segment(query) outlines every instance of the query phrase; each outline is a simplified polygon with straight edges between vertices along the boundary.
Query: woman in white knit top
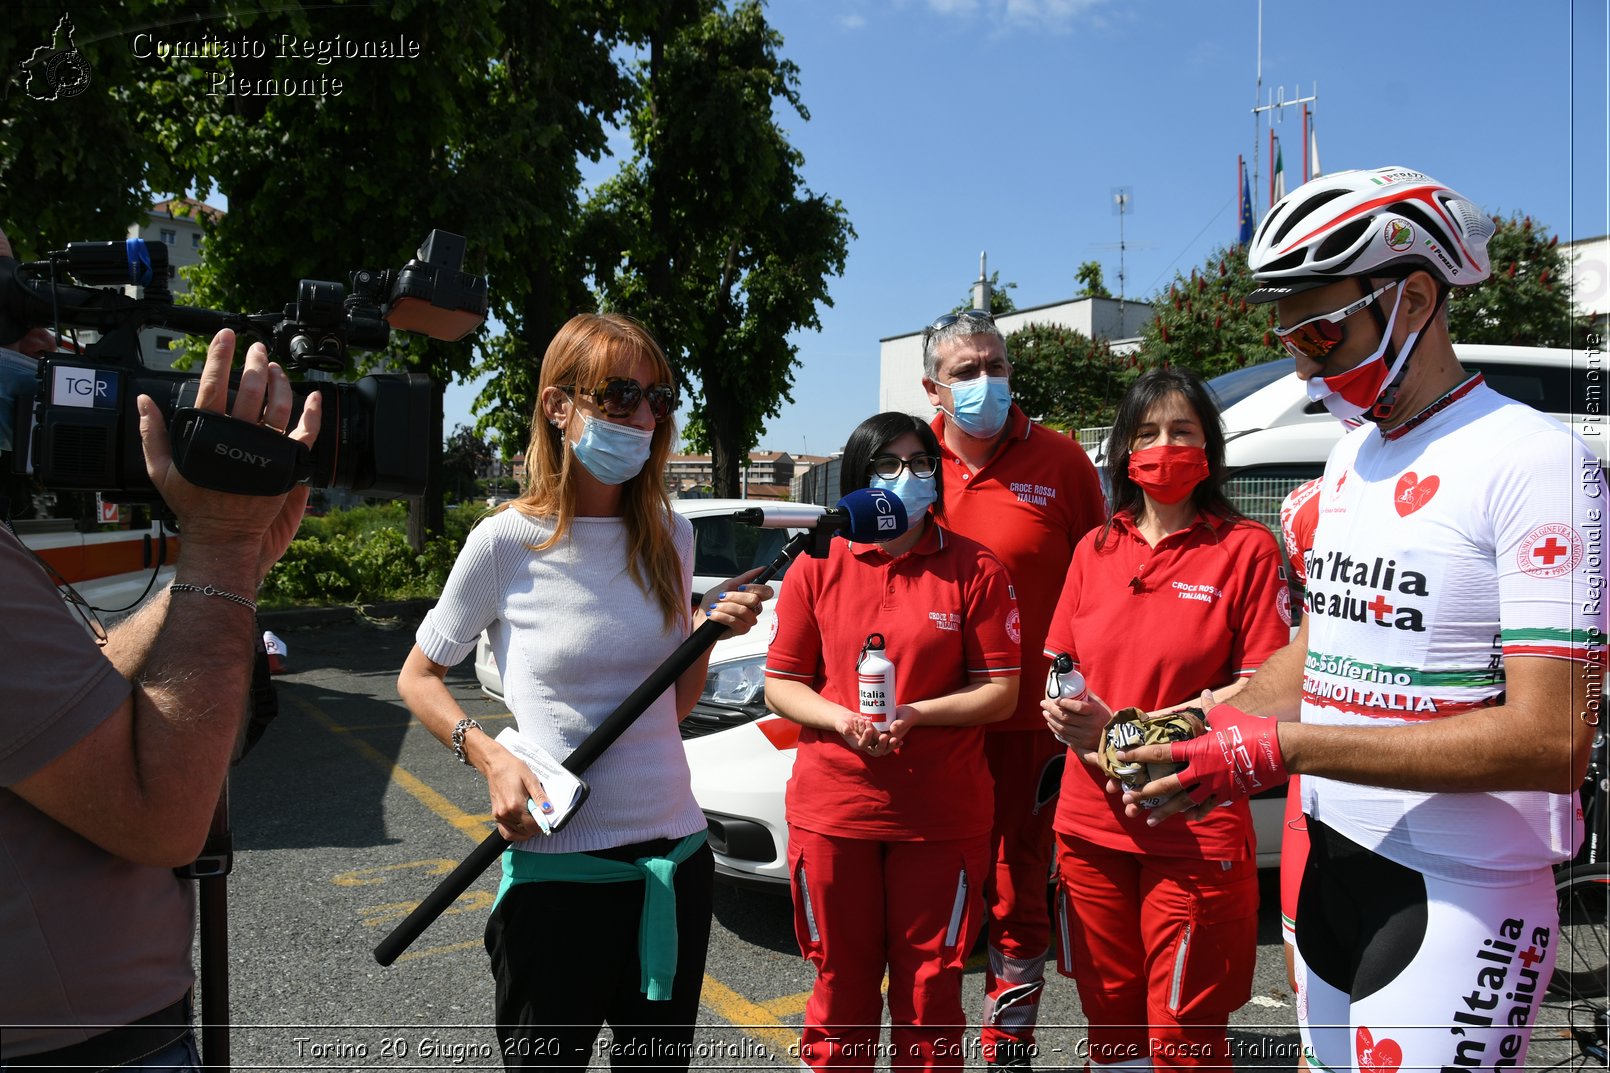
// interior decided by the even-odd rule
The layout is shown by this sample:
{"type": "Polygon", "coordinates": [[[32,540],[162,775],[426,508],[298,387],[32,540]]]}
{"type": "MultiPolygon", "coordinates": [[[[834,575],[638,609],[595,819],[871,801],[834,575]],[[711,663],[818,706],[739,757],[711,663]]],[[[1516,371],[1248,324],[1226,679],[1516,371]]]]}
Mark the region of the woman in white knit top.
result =
{"type": "Polygon", "coordinates": [[[486,778],[500,833],[515,844],[504,856],[504,885],[487,927],[500,1042],[507,1067],[586,1066],[603,1022],[612,1025],[615,1050],[627,1061],[651,1053],[667,1068],[687,1068],[705,961],[714,866],[676,727],[702,691],[708,650],[586,770],[592,794],[571,822],[552,836],[545,834],[543,786],[528,767],[465,717],[443,681],[449,668],[472,653],[481,630],[488,629],[519,733],[562,760],[667,658],[706,616],[746,633],[771,589],[735,578],[691,615],[692,528],[668,503],[661,474],[675,436],[672,373],[660,347],[637,322],[617,315],[579,315],[562,327],[545,354],[527,459],[528,481],[522,496],[472,530],[436,606],[423,621],[397,686],[414,716],[486,778]]]}

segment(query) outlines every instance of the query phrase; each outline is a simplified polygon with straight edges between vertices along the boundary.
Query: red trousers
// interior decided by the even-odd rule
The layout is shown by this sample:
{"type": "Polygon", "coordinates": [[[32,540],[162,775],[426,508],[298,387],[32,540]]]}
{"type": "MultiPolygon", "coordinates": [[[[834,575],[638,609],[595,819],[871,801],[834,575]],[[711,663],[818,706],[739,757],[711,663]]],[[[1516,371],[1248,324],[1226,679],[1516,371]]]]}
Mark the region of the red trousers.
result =
{"type": "Polygon", "coordinates": [[[963,1065],[965,1017],[961,1000],[963,962],[982,926],[982,881],[987,859],[987,839],[894,842],[823,835],[789,825],[789,849],[796,937],[818,975],[805,1011],[801,1059],[810,1068],[871,1071],[881,1058],[890,1069],[958,1069],[963,1065]],[[883,1006],[881,984],[887,970],[890,1045],[879,1046],[883,1006]]]}
{"type": "Polygon", "coordinates": [[[1053,823],[1067,748],[1043,728],[1036,731],[1011,731],[986,733],[984,754],[993,779],[995,812],[990,848],[992,859],[984,894],[989,923],[984,1012],[980,1022],[983,1059],[992,1061],[996,1044],[1006,1041],[1033,1043],[1051,934],[1048,894],[1054,850],[1053,823]]]}
{"type": "Polygon", "coordinates": [[[1074,979],[1089,1023],[1090,1068],[1149,1059],[1154,1070],[1232,1065],[1226,1031],[1229,1015],[1249,1000],[1256,953],[1258,893],[1256,864],[1251,860],[1228,862],[1155,856],[1106,848],[1058,831],[1059,869],[1058,923],[1062,941],[1059,972],[1074,979]]]}

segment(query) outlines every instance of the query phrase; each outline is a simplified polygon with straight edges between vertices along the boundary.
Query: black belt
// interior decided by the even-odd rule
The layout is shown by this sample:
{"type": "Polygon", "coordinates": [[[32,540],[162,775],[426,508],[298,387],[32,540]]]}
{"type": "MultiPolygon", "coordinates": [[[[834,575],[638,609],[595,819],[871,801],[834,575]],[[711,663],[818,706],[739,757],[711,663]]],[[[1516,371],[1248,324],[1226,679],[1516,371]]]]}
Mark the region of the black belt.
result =
{"type": "Polygon", "coordinates": [[[99,1034],[79,1043],[45,1052],[3,1059],[6,1072],[38,1069],[76,1068],[90,1070],[114,1069],[157,1053],[182,1038],[190,1030],[188,994],[168,1007],[121,1027],[99,1034]]]}

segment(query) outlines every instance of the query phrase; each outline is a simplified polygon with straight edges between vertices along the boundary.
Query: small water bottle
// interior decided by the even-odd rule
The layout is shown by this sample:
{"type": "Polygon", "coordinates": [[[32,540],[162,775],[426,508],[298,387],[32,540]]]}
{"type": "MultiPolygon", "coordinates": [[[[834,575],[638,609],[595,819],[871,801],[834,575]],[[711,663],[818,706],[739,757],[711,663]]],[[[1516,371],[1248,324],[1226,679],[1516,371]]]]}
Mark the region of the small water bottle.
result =
{"type": "Polygon", "coordinates": [[[872,720],[875,728],[881,732],[888,730],[895,713],[895,667],[886,655],[884,636],[874,632],[867,638],[857,662],[859,712],[872,720]]]}
{"type": "MultiPolygon", "coordinates": [[[[1053,658],[1048,674],[1046,688],[1047,697],[1053,699],[1085,700],[1090,695],[1084,677],[1073,665],[1071,657],[1065,653],[1059,653],[1053,658]]],[[[1074,745],[1055,732],[1054,737],[1065,745],[1074,745]]]]}

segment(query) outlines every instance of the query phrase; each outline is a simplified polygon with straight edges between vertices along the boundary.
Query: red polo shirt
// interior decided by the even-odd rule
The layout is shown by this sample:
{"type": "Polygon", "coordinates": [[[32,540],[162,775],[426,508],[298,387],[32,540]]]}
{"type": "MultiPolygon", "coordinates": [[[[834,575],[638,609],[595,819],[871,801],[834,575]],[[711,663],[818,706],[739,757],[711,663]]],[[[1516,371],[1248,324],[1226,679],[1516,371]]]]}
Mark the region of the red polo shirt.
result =
{"type": "Polygon", "coordinates": [[[1098,474],[1077,440],[1034,423],[1014,404],[1010,411],[1005,436],[993,456],[977,471],[970,470],[944,443],[943,415],[936,416],[932,425],[940,443],[944,469],[943,524],[952,531],[990,547],[1005,566],[1014,584],[1023,623],[1023,683],[1013,718],[988,726],[988,731],[1045,731],[1039,703],[1049,664],[1041,649],[1075,546],[1085,533],[1103,522],[1105,511],[1098,474]]]}
{"type": "MultiPolygon", "coordinates": [[[[1134,705],[1148,711],[1198,697],[1203,689],[1219,687],[1250,673],[1290,638],[1279,611],[1281,554],[1269,530],[1254,521],[1203,518],[1150,547],[1135,528],[1130,514],[1118,514],[1102,548],[1095,547],[1100,529],[1086,536],[1076,549],[1045,644],[1047,653],[1067,652],[1074,657],[1092,690],[1115,709],[1134,705]]],[[[1070,759],[1055,820],[1055,829],[1112,848],[1215,860],[1245,859],[1251,853],[1252,831],[1247,803],[1216,809],[1203,821],[1171,820],[1152,829],[1123,815],[1122,798],[1104,793],[1105,774],[1070,759]]]]}
{"type": "MultiPolygon", "coordinates": [[[[856,663],[868,634],[883,633],[896,675],[896,702],[907,703],[955,692],[976,676],[1017,677],[1021,657],[1018,611],[1005,569],[987,548],[932,524],[912,550],[892,558],[876,545],[834,540],[827,559],[801,559],[793,565],[777,602],[776,627],[767,656],[766,676],[804,681],[825,698],[854,711],[858,703],[856,663]]],[[[828,835],[898,840],[958,839],[988,834],[992,817],[992,783],[982,756],[983,727],[918,727],[912,729],[898,752],[877,758],[851,749],[838,733],[803,728],[785,801],[789,824],[828,835]]]]}

